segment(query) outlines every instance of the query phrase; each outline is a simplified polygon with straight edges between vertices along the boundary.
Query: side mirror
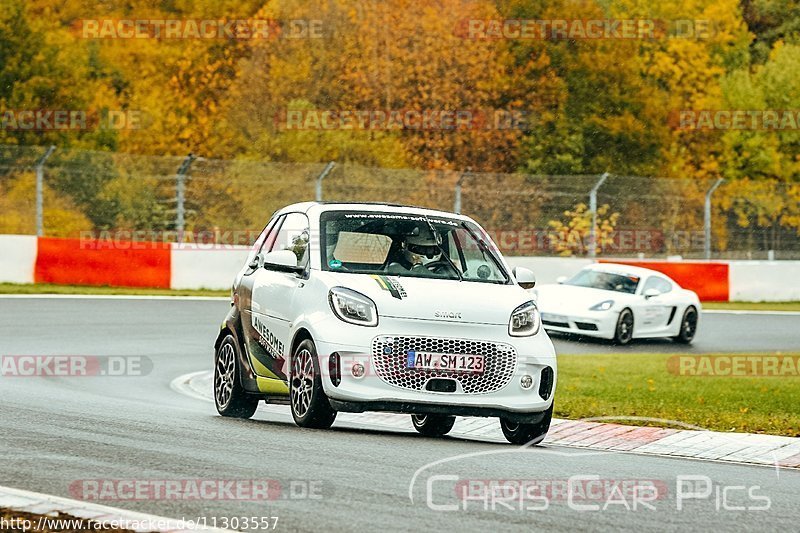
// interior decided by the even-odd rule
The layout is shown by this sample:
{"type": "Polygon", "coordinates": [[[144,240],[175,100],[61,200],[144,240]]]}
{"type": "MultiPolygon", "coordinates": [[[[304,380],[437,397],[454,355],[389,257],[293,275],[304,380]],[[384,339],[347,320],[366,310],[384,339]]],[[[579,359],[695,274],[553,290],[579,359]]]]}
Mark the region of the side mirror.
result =
{"type": "Polygon", "coordinates": [[[558,284],[562,284],[569,279],[565,276],[559,276],[556,280],[556,281],[558,284]]]}
{"type": "Polygon", "coordinates": [[[297,256],[290,250],[279,250],[267,253],[263,258],[263,268],[270,270],[298,274],[302,274],[305,270],[305,268],[297,265],[297,256]]]}
{"type": "Polygon", "coordinates": [[[260,253],[257,253],[253,258],[248,265],[248,269],[255,270],[263,266],[263,259],[260,253]]]}
{"type": "Polygon", "coordinates": [[[656,297],[661,295],[660,291],[654,288],[649,288],[644,291],[644,295],[645,299],[649,299],[653,297],[656,297]]]}
{"type": "Polygon", "coordinates": [[[526,268],[522,267],[515,267],[512,272],[519,285],[524,289],[530,289],[534,288],[536,281],[534,273],[530,270],[526,268]]]}

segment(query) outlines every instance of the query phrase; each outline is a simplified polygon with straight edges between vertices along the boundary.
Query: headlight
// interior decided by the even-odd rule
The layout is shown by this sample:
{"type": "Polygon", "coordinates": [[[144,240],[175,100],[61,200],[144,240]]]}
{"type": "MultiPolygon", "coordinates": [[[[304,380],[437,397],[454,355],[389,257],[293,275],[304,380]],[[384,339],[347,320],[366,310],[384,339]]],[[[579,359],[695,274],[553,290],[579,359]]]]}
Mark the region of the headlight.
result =
{"type": "Polygon", "coordinates": [[[606,311],[612,308],[614,301],[612,300],[608,300],[600,302],[599,303],[589,308],[590,310],[597,311],[606,311]]]}
{"type": "Polygon", "coordinates": [[[530,301],[519,306],[512,312],[509,324],[509,335],[519,337],[530,336],[535,335],[539,331],[541,323],[539,312],[534,302],[530,301]]]}
{"type": "Polygon", "coordinates": [[[355,291],[341,287],[335,287],[330,290],[329,297],[329,302],[332,309],[338,318],[346,322],[366,326],[376,326],[378,322],[378,316],[375,303],[369,298],[355,291]]]}

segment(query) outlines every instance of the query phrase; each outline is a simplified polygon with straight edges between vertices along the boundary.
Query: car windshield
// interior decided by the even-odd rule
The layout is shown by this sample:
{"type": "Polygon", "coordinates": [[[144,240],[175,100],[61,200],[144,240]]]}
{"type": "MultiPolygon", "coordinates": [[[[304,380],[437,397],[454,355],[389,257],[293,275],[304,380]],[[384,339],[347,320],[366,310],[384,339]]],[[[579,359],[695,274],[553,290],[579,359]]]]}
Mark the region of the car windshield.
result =
{"type": "Polygon", "coordinates": [[[326,211],[320,218],[321,247],[323,259],[322,269],[329,271],[446,279],[505,284],[509,279],[486,233],[474,223],[450,218],[391,212],[326,211]]]}
{"type": "Polygon", "coordinates": [[[573,278],[565,282],[566,285],[570,285],[634,294],[638,286],[640,279],[638,276],[607,272],[589,269],[579,271],[573,278]]]}

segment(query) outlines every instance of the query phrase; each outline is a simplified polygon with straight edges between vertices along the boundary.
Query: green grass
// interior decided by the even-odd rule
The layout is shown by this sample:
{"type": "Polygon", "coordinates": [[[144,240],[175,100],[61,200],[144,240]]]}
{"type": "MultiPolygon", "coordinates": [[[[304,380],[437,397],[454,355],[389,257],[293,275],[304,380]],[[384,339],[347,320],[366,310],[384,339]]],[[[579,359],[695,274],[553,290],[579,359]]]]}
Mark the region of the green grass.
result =
{"type": "Polygon", "coordinates": [[[800,302],[706,302],[702,304],[703,309],[736,310],[779,311],[800,311],[800,302]]]}
{"type": "Polygon", "coordinates": [[[194,290],[180,290],[145,288],[112,287],[104,286],[85,286],[38,284],[22,284],[0,283],[0,294],[57,294],[80,295],[145,295],[168,296],[208,296],[229,297],[230,291],[226,290],[208,290],[204,289],[194,290]]]}
{"type": "MultiPolygon", "coordinates": [[[[668,371],[667,362],[674,354],[610,354],[606,355],[559,355],[559,380],[555,398],[555,417],[577,419],[607,416],[636,416],[678,421],[711,430],[760,433],[800,437],[800,376],[770,377],[701,377],[676,375],[668,371]]],[[[670,424],[642,422],[620,419],[619,423],[637,425],[666,426],[670,424]]]]}

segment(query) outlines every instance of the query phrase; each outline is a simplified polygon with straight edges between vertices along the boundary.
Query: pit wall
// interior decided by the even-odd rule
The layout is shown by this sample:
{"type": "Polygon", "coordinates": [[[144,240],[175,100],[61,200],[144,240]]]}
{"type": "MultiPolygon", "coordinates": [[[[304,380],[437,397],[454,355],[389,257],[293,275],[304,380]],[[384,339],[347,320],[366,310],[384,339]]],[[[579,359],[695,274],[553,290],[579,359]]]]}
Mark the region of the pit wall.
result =
{"type": "MultiPolygon", "coordinates": [[[[244,263],[249,248],[242,246],[220,246],[184,244],[44,238],[22,235],[0,235],[0,282],[167,288],[176,289],[228,289],[235,274],[244,263]]],[[[602,262],[620,262],[662,271],[684,287],[696,291],[703,301],[800,301],[800,261],[701,261],[613,260],[602,258],[602,262]]],[[[554,283],[559,276],[569,277],[593,261],[580,258],[532,257],[506,257],[511,266],[522,266],[533,270],[539,284],[554,283]]]]}

